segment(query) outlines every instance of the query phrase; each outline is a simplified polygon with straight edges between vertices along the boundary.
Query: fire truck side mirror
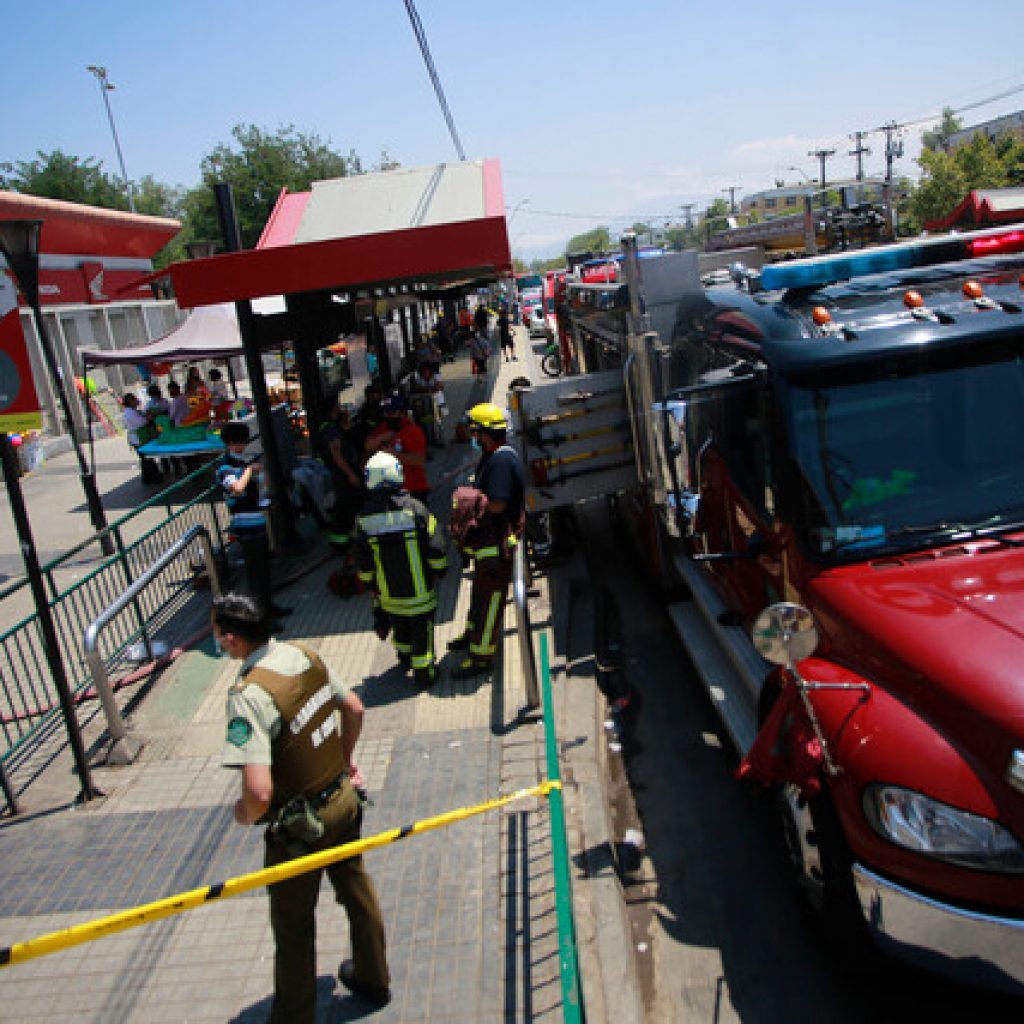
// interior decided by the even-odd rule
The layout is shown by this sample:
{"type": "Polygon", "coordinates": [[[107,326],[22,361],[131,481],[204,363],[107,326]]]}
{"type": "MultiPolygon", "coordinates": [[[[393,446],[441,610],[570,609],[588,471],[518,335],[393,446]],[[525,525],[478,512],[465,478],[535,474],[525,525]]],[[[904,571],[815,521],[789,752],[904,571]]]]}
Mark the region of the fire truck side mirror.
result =
{"type": "Polygon", "coordinates": [[[796,664],[812,655],[818,646],[818,634],[811,611],[795,603],[781,602],[772,605],[763,610],[757,618],[752,629],[752,640],[757,651],[769,662],[794,669],[796,664]]]}

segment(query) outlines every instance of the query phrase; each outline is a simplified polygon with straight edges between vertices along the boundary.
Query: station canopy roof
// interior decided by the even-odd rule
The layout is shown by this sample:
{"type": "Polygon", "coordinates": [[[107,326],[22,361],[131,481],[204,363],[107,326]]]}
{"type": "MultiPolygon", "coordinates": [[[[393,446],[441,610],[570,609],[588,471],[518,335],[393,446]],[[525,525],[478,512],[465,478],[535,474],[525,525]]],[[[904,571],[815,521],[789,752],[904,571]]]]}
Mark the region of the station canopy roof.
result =
{"type": "Polygon", "coordinates": [[[358,292],[392,288],[440,290],[481,285],[512,272],[499,161],[485,159],[381,172],[316,182],[308,193],[281,193],[256,249],[172,264],[163,274],[171,277],[179,306],[193,307],[275,295],[326,291],[355,297],[358,292]]]}
{"type": "Polygon", "coordinates": [[[91,349],[79,350],[83,363],[90,366],[105,365],[130,365],[157,362],[179,362],[226,358],[242,355],[243,347],[234,305],[229,303],[194,309],[182,324],[162,337],[143,345],[113,350],[91,349]]]}
{"type": "Polygon", "coordinates": [[[179,232],[181,226],[178,220],[137,214],[0,190],[0,220],[41,220],[40,254],[82,255],[150,259],[179,232]]]}

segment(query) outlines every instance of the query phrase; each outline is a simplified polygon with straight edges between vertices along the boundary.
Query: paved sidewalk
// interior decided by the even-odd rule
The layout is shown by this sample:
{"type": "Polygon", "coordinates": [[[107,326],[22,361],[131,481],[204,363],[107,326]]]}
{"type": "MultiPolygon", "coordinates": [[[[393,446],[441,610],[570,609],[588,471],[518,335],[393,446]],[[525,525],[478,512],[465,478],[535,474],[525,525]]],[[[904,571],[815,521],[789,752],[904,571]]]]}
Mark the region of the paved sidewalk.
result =
{"type": "MultiPolygon", "coordinates": [[[[46,779],[22,795],[28,814],[0,821],[0,947],[261,867],[262,829],[237,827],[230,817],[239,777],[219,765],[226,691],[238,665],[214,654],[210,640],[176,660],[130,711],[130,730],[146,746],[130,767],[97,767],[94,779],[107,795],[78,809],[47,804],[46,779]]],[[[549,819],[546,801],[530,800],[370,852],[365,860],[381,896],[387,931],[394,1001],[372,1017],[389,1023],[555,1021],[562,1019],[549,819]]],[[[362,833],[366,836],[534,784],[545,777],[543,729],[538,716],[519,717],[526,702],[511,601],[494,681],[453,682],[447,670],[458,659],[446,656],[436,688],[419,694],[397,665],[391,648],[373,635],[368,599],[337,599],[326,589],[329,561],[287,587],[279,598],[294,609],[284,636],[310,644],[352,681],[368,709],[357,755],[371,798],[362,833]]],[[[0,1021],[57,1022],[264,1021],[270,1005],[273,947],[263,889],[0,971],[0,1021]]],[[[356,1021],[371,1012],[334,980],[338,962],[349,955],[346,921],[325,885],[318,918],[319,1021],[356,1021]]],[[[517,375],[537,377],[534,353],[522,331],[517,331],[518,362],[493,357],[489,381],[472,381],[465,356],[445,367],[444,378],[452,415],[492,395],[503,405],[508,381],[517,375]]],[[[601,710],[589,680],[557,702],[566,745],[573,745],[575,764],[597,765],[601,710]]],[[[454,567],[441,585],[437,635],[439,653],[462,627],[469,585],[454,567]]],[[[537,579],[531,604],[535,633],[547,630],[556,662],[563,643],[546,579],[537,579]]],[[[443,515],[457,467],[472,460],[468,447],[450,444],[428,466],[433,478],[450,474],[431,504],[443,515]]],[[[602,842],[602,825],[575,807],[568,793],[571,832],[583,847],[602,842]]],[[[52,766],[67,793],[70,757],[52,766]]],[[[596,993],[600,977],[587,980],[596,993]]]]}

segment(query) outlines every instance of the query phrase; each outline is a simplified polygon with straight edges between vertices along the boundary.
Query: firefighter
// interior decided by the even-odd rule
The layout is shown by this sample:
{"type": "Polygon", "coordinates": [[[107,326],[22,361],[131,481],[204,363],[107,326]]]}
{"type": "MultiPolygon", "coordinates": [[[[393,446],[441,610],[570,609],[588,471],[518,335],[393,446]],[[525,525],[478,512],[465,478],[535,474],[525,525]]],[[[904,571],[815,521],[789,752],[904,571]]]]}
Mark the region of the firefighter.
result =
{"type": "Polygon", "coordinates": [[[470,606],[464,632],[449,643],[449,649],[467,651],[467,657],[452,673],[457,678],[469,678],[492,670],[497,638],[503,626],[503,614],[512,572],[512,555],[521,535],[524,508],[525,471],[518,453],[506,441],[507,422],[503,410],[491,403],[479,403],[468,412],[468,427],[472,445],[482,453],[475,475],[475,487],[487,500],[480,505],[483,514],[474,517],[474,525],[465,533],[461,545],[462,554],[473,562],[470,606]]]}
{"type": "Polygon", "coordinates": [[[360,581],[374,593],[374,629],[383,640],[391,632],[399,662],[413,669],[416,685],[428,689],[435,681],[434,619],[437,602],[435,586],[448,567],[445,540],[434,517],[423,503],[405,491],[403,466],[393,454],[378,451],[366,463],[365,478],[369,494],[356,519],[354,534],[354,548],[360,581]]]}

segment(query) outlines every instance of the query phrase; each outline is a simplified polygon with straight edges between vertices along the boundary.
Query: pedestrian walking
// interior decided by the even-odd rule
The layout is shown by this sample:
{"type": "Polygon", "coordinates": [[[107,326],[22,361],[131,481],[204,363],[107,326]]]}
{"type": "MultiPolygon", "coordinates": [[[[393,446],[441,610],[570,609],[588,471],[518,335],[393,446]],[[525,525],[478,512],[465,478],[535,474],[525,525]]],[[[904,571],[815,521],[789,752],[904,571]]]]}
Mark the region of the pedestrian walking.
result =
{"type": "MultiPolygon", "coordinates": [[[[241,769],[241,794],[234,806],[234,819],[241,824],[267,824],[264,861],[266,867],[359,839],[364,781],[352,756],[365,718],[362,701],[315,652],[299,645],[275,641],[261,609],[246,595],[227,593],[213,598],[212,625],[215,638],[229,656],[243,662],[227,698],[223,765],[241,769]]],[[[270,919],[275,942],[274,995],[269,1020],[274,1024],[312,1024],[316,1018],[315,910],[324,869],[348,918],[352,958],[340,964],[338,979],[351,991],[377,1007],[390,1002],[390,982],[382,917],[376,890],[359,856],[276,883],[268,888],[270,919]]]]}
{"type": "Polygon", "coordinates": [[[472,525],[462,533],[453,530],[464,558],[469,559],[473,567],[469,610],[463,632],[449,643],[449,649],[467,651],[467,657],[453,672],[454,678],[469,678],[491,670],[504,618],[504,610],[512,574],[512,556],[521,536],[524,507],[525,471],[519,455],[507,442],[507,422],[503,411],[491,403],[480,403],[468,411],[468,424],[472,444],[482,452],[474,477],[475,494],[469,496],[468,509],[454,509],[472,514],[472,525]]]}
{"type": "Polygon", "coordinates": [[[249,442],[249,431],[246,423],[231,421],[222,426],[221,436],[227,450],[216,472],[216,480],[222,490],[230,516],[228,529],[242,549],[247,585],[250,595],[268,616],[281,617],[290,614],[291,609],[274,603],[272,594],[271,563],[267,526],[266,511],[269,501],[260,495],[261,464],[248,459],[244,453],[249,442]]]}
{"type": "Polygon", "coordinates": [[[501,351],[505,361],[513,361],[516,359],[512,329],[507,309],[503,307],[499,312],[497,321],[500,345],[501,351]]]}
{"type": "Polygon", "coordinates": [[[367,461],[365,473],[368,496],[356,519],[353,543],[359,578],[374,596],[374,629],[382,640],[390,634],[400,662],[413,670],[416,684],[424,688],[432,686],[436,678],[434,620],[437,603],[436,586],[448,567],[444,536],[426,505],[405,491],[403,467],[394,455],[379,451],[367,461]]]}
{"type": "Polygon", "coordinates": [[[485,380],[487,373],[487,361],[490,354],[490,349],[487,341],[478,333],[474,331],[470,336],[468,346],[472,364],[472,371],[475,377],[475,383],[481,383],[485,380]]]}

